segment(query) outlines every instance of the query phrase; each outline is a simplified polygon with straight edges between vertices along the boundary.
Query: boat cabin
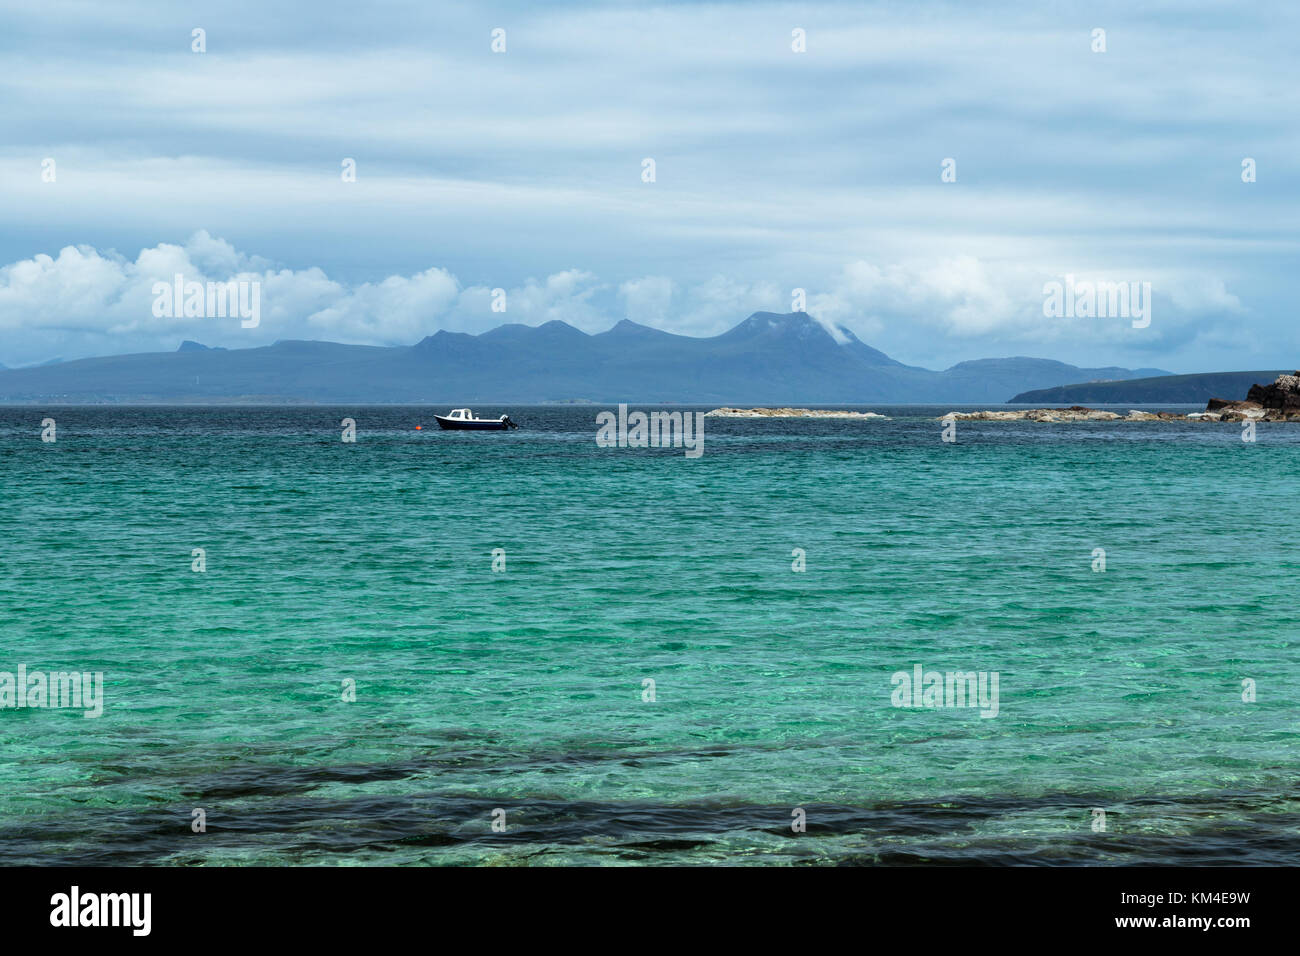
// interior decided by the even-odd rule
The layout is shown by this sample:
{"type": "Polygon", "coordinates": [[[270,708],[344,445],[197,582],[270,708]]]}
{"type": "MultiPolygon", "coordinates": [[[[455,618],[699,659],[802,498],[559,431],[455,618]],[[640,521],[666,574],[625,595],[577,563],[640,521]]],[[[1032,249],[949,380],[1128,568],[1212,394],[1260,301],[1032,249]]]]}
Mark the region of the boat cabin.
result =
{"type": "Polygon", "coordinates": [[[471,410],[467,408],[453,409],[447,417],[453,420],[473,420],[473,414],[471,410]]]}

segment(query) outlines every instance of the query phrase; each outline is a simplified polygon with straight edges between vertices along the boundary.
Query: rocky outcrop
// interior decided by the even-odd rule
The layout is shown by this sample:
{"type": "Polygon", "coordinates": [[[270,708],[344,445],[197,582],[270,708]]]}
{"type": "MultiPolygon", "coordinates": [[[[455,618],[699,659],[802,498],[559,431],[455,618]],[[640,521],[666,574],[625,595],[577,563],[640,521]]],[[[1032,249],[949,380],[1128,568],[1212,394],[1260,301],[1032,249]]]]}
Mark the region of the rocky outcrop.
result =
{"type": "Polygon", "coordinates": [[[761,407],[745,409],[730,407],[722,407],[706,413],[706,417],[752,418],[765,417],[802,417],[888,420],[888,417],[877,413],[827,410],[816,410],[784,407],[780,408],[771,408],[761,407]]]}
{"type": "Polygon", "coordinates": [[[1194,420],[1230,421],[1262,420],[1267,412],[1259,403],[1251,401],[1231,401],[1216,399],[1211,399],[1207,405],[1206,411],[1202,413],[1195,413],[1188,417],[1194,420]]]}
{"type": "Polygon", "coordinates": [[[1300,370],[1293,374],[1282,374],[1271,384],[1255,384],[1250,388],[1245,402],[1211,398],[1207,404],[1206,411],[1189,417],[1200,420],[1235,421],[1257,420],[1262,421],[1300,421],[1300,370]]]}
{"type": "Polygon", "coordinates": [[[1284,411],[1291,413],[1300,413],[1300,371],[1290,375],[1281,375],[1270,385],[1254,385],[1248,392],[1247,401],[1256,402],[1267,409],[1284,411]]]}
{"type": "Polygon", "coordinates": [[[972,412],[950,412],[938,420],[985,421],[1015,421],[1024,420],[1051,423],[1098,421],[1146,421],[1185,420],[1187,416],[1164,412],[1157,413],[1132,410],[1125,416],[1113,412],[1078,406],[1066,408],[1042,408],[1022,410],[988,410],[972,412]]]}
{"type": "Polygon", "coordinates": [[[965,412],[949,412],[938,420],[983,421],[1032,421],[1054,423],[1099,421],[1197,421],[1202,422],[1285,421],[1300,421],[1300,371],[1293,375],[1283,374],[1271,385],[1253,385],[1245,401],[1210,398],[1205,411],[1185,415],[1168,412],[1153,412],[1130,410],[1127,415],[1077,405],[1064,408],[1043,408],[965,412]]]}

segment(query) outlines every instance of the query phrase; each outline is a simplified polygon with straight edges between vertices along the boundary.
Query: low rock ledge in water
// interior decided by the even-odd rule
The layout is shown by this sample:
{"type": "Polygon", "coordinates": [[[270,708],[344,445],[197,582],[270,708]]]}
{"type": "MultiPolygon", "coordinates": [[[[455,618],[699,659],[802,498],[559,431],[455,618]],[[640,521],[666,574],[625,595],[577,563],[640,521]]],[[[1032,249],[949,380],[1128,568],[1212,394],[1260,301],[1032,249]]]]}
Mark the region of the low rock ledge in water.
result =
{"type": "Polygon", "coordinates": [[[730,407],[722,407],[706,413],[706,417],[750,418],[775,417],[800,417],[879,420],[889,420],[887,416],[875,413],[831,410],[822,410],[784,407],[780,408],[759,407],[746,409],[730,407]]]}

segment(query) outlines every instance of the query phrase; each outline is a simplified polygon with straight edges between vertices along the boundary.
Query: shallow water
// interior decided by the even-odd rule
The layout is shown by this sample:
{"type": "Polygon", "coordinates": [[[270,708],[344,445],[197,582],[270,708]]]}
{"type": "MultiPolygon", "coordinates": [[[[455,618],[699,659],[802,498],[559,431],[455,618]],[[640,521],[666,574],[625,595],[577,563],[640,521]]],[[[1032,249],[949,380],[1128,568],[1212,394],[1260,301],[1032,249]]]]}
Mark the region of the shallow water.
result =
{"type": "Polygon", "coordinates": [[[1296,738],[1299,424],[1260,424],[1254,444],[1234,424],[959,422],[955,445],[940,441],[939,408],[881,408],[893,421],[707,419],[704,456],[690,461],[680,449],[597,448],[594,406],[499,408],[524,426],[514,433],[440,433],[427,407],[0,408],[1,669],[103,671],[106,705],[97,720],[69,710],[0,709],[0,863],[373,864],[428,863],[1300,863],[1296,738]],[[941,671],[998,672],[998,710],[893,707],[891,675],[919,664],[941,671]],[[340,442],[342,417],[357,419],[357,443],[340,442]],[[58,420],[57,442],[39,441],[44,416],[58,420]],[[191,572],[191,549],[206,549],[206,572],[191,572]],[[191,832],[193,809],[206,811],[207,832],[191,832]],[[806,572],[791,571],[794,548],[806,551],[806,572]],[[804,809],[807,832],[791,832],[794,809],[804,809]],[[1256,681],[1257,700],[1243,702],[1243,679],[1256,681]],[[1093,572],[1094,548],[1106,550],[1106,571],[1093,572]],[[344,680],[356,681],[356,702],[342,701],[344,680]],[[493,572],[493,549],[505,549],[505,571],[493,572]]]}

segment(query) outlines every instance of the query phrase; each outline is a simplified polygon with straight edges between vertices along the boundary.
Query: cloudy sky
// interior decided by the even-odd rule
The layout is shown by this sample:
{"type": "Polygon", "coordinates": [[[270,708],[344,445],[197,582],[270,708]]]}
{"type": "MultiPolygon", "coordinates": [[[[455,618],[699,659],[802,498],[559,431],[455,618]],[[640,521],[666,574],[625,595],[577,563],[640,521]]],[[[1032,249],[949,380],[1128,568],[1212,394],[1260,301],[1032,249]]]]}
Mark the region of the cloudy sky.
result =
{"type": "Polygon", "coordinates": [[[45,1],[0,12],[0,362],[13,367],[53,359],[175,348],[183,338],[236,348],[295,338],[406,345],[441,328],[477,332],[506,321],[534,324],[557,318],[596,332],[624,317],[686,334],[715,335],[757,310],[790,311],[793,288],[806,290],[809,311],[906,362],[938,368],[966,359],[1012,354],[1183,371],[1291,367],[1300,363],[1295,311],[1300,184],[1300,4],[969,3],[423,3],[341,4],[245,2],[200,5],[45,1]],[[235,319],[154,317],[151,287],[179,272],[196,281],[243,277],[261,282],[262,323],[247,330],[235,319]],[[1152,324],[1137,330],[1127,318],[1045,318],[1043,283],[1065,277],[1152,283],[1152,324]],[[506,289],[506,314],[491,311],[491,289],[506,289]],[[1242,182],[1243,159],[1255,159],[1257,182],[1242,182]],[[941,164],[955,159],[956,182],[941,182],[941,164]],[[192,52],[194,28],[205,30],[206,53],[192,52]],[[792,50],[794,29],[806,31],[806,53],[792,50]],[[505,53],[491,50],[496,28],[505,30],[505,53]],[[355,160],[356,182],[344,182],[343,160],[355,160]],[[655,161],[655,182],[643,182],[644,159],[655,161]],[[1094,52],[1094,29],[1105,30],[1105,52],[1094,52]]]}

